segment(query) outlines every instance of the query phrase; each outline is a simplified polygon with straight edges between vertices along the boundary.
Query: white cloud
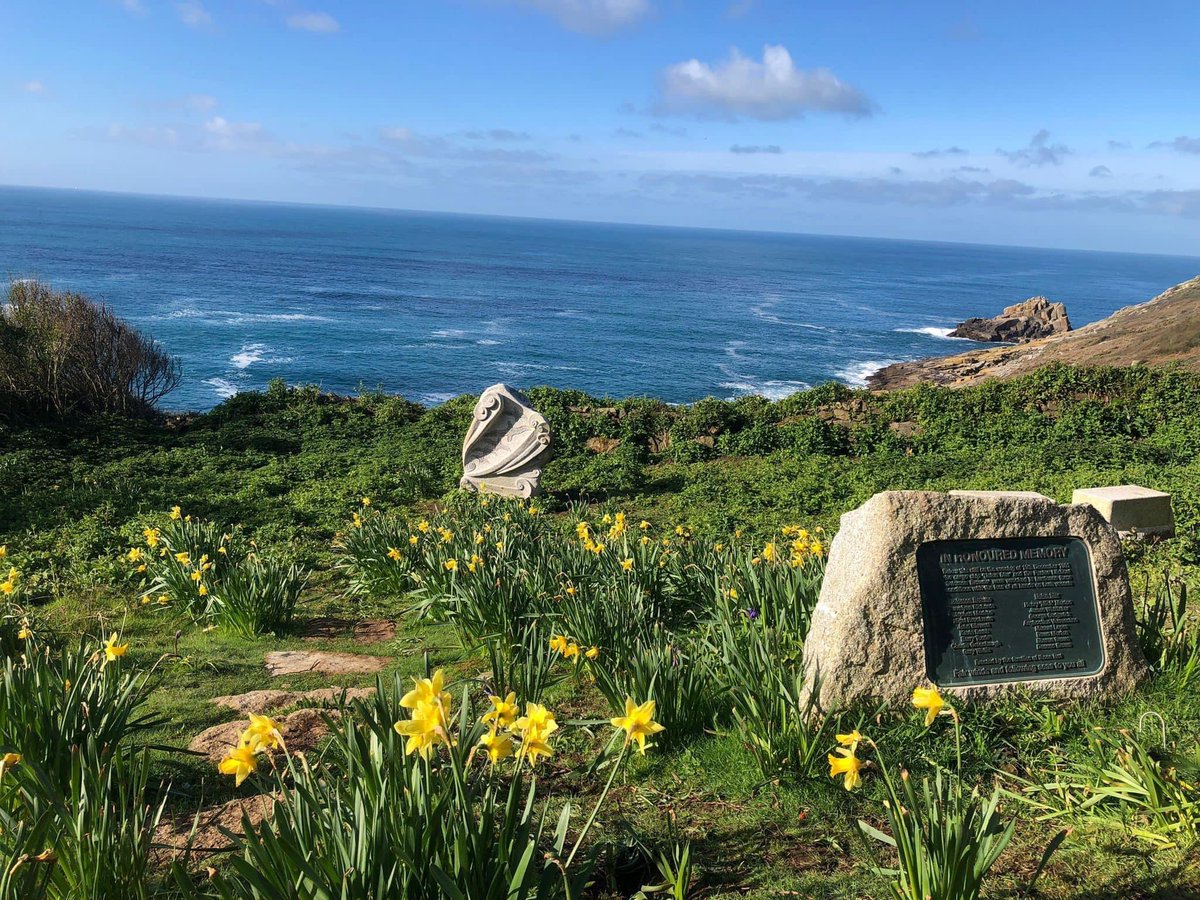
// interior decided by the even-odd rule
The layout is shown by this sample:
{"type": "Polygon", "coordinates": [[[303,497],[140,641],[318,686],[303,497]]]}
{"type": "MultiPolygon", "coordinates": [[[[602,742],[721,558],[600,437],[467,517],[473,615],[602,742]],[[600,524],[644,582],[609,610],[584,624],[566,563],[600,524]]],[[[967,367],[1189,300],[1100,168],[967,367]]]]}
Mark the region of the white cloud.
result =
{"type": "Polygon", "coordinates": [[[654,10],[649,0],[515,0],[520,4],[550,15],[567,29],[592,35],[605,36],[638,23],[654,10]]]}
{"type": "Polygon", "coordinates": [[[290,28],[319,33],[333,33],[340,30],[340,23],[332,16],[323,12],[301,12],[286,16],[285,22],[290,28]]]}
{"type": "Polygon", "coordinates": [[[211,26],[213,21],[212,16],[198,0],[188,0],[188,2],[181,2],[176,4],[176,10],[182,22],[191,28],[205,28],[211,26]]]}
{"type": "Polygon", "coordinates": [[[236,150],[270,143],[274,140],[263,128],[261,124],[256,122],[232,122],[220,116],[214,116],[203,124],[207,147],[223,150],[236,150]]]}
{"type": "Polygon", "coordinates": [[[702,117],[734,119],[745,117],[763,120],[779,120],[799,118],[809,111],[838,112],[863,116],[871,114],[874,105],[862,92],[840,80],[827,69],[801,70],[796,67],[788,50],[780,45],[766,45],[761,62],[744,56],[735,48],[724,62],[712,65],[693,59],[667,67],[662,77],[662,96],[657,106],[658,112],[692,114],[702,117]]]}
{"type": "Polygon", "coordinates": [[[45,96],[49,93],[45,84],[38,80],[31,80],[22,84],[21,89],[24,93],[39,96],[45,96]]]}

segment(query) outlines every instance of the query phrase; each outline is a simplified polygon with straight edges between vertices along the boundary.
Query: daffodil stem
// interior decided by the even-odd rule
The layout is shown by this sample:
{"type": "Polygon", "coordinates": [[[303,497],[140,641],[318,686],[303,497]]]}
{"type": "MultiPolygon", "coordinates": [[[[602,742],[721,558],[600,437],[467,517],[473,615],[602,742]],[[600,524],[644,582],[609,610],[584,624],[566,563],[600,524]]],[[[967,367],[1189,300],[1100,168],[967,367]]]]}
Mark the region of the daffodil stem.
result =
{"type": "Polygon", "coordinates": [[[607,796],[623,761],[628,745],[627,741],[623,746],[617,759],[612,768],[609,778],[588,819],[578,837],[574,846],[565,863],[565,869],[569,870],[578,851],[595,821],[600,808],[607,796]]]}

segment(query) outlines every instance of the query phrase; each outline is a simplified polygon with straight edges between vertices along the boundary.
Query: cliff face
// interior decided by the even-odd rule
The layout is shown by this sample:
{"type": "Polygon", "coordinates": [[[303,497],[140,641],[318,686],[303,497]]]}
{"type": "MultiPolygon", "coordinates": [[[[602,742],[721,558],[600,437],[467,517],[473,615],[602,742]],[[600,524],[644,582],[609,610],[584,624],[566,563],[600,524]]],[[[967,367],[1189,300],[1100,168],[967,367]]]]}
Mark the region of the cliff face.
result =
{"type": "Polygon", "coordinates": [[[1015,346],[967,351],[961,354],[894,364],[883,368],[868,378],[868,387],[875,390],[899,389],[924,382],[956,387],[972,385],[988,379],[1013,377],[1054,362],[1082,365],[1178,364],[1200,373],[1200,276],[1174,287],[1145,303],[1120,310],[1107,318],[1071,332],[1061,333],[1015,346]]]}

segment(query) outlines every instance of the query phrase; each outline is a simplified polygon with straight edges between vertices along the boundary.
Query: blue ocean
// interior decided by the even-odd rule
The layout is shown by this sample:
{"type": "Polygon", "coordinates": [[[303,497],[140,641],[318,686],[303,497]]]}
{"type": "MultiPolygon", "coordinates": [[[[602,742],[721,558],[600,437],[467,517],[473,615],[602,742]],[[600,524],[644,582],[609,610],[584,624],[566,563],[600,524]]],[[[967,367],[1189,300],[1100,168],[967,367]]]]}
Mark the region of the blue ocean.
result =
{"type": "Polygon", "coordinates": [[[431,404],[502,381],[523,387],[547,385],[582,389],[600,396],[650,395],[674,402],[757,393],[774,399],[830,379],[861,386],[870,372],[892,361],[949,353],[970,345],[945,335],[963,317],[996,314],[1002,307],[1040,293],[1065,304],[1076,328],[1200,273],[1198,258],[450,215],[366,209],[185,199],[0,187],[0,271],[12,278],[37,278],[105,302],[183,360],[184,383],[164,404],[173,409],[206,409],[239,391],[262,389],[273,376],[342,393],[379,389],[431,404]]]}

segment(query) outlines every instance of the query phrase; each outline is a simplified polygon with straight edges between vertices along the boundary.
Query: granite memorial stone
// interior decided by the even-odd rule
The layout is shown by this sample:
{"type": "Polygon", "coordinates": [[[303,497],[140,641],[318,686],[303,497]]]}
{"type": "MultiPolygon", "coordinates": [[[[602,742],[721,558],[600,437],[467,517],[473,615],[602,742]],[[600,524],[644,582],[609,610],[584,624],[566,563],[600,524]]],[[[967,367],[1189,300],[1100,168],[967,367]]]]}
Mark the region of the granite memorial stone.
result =
{"type": "Polygon", "coordinates": [[[1133,688],[1147,673],[1136,639],[1127,573],[1118,536],[1096,510],[1086,505],[1063,506],[1044,498],[1002,495],[961,495],[900,491],[881,493],[845,516],[830,549],[825,579],[804,650],[807,680],[819,709],[837,708],[862,697],[906,702],[914,687],[931,683],[951,694],[975,698],[993,697],[1015,688],[1041,690],[1054,696],[1080,698],[1123,693],[1133,688]]]}

